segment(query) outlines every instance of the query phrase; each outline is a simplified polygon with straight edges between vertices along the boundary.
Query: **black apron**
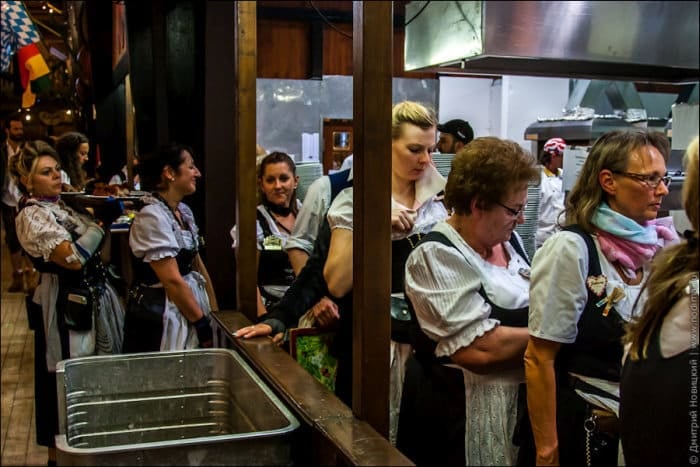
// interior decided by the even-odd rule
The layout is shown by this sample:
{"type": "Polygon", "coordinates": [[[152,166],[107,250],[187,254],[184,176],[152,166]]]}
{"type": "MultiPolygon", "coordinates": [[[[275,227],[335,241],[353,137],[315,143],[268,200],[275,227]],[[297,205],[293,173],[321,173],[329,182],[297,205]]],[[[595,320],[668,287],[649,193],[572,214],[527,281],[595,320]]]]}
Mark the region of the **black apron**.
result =
{"type": "MultiPolygon", "coordinates": [[[[436,357],[434,353],[437,343],[424,334],[417,320],[412,304],[407,298],[411,320],[410,336],[415,353],[408,359],[403,391],[397,440],[397,447],[417,465],[465,465],[465,393],[463,371],[444,365],[452,363],[449,357],[436,357]]],[[[534,464],[533,442],[526,410],[525,385],[521,383],[518,396],[518,417],[513,442],[521,447],[519,464],[534,464]]],[[[527,326],[528,308],[506,309],[493,304],[482,285],[479,293],[491,307],[489,318],[498,319],[505,326],[522,327],[527,326]]],[[[423,238],[422,242],[435,241],[456,248],[441,232],[432,231],[423,238]]],[[[510,242],[518,254],[529,264],[528,257],[516,237],[512,234],[510,242]]]]}

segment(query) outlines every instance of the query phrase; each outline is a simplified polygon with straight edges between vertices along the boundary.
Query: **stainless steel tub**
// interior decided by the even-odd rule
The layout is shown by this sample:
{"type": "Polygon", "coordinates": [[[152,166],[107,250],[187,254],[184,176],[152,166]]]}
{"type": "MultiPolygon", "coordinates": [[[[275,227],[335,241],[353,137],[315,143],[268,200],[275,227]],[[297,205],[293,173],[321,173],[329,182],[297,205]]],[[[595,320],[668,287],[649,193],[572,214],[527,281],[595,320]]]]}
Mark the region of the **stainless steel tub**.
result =
{"type": "Polygon", "coordinates": [[[59,434],[56,438],[57,464],[63,465],[291,465],[291,434],[299,425],[298,421],[242,359],[236,352],[226,349],[198,349],[178,352],[164,352],[88,357],[62,361],[57,364],[59,419],[59,434]]]}

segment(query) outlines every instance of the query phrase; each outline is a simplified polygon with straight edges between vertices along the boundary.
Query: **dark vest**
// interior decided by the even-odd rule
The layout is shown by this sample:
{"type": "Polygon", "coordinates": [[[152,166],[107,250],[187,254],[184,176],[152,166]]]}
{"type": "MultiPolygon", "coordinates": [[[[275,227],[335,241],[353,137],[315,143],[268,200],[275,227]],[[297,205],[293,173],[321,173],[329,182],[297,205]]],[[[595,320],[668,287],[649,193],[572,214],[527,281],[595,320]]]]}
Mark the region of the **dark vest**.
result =
{"type": "MultiPolygon", "coordinates": [[[[620,390],[620,436],[627,465],[688,465],[691,442],[691,428],[693,423],[697,424],[698,400],[692,393],[693,384],[697,385],[697,371],[698,351],[696,346],[670,358],[663,358],[660,352],[660,327],[651,336],[646,358],[635,360],[627,359],[622,370],[620,390]]],[[[695,335],[690,342],[698,342],[697,326],[694,331],[695,335]]]]}
{"type": "MultiPolygon", "coordinates": [[[[132,286],[136,287],[140,285],[151,286],[160,282],[155,272],[151,266],[141,258],[137,258],[133,253],[130,253],[132,260],[133,278],[133,282],[132,286]]],[[[198,253],[198,249],[191,249],[181,248],[175,257],[180,275],[184,276],[192,271],[194,259],[198,253]]],[[[186,225],[187,230],[191,229],[191,225],[186,225]]]]}
{"type": "MultiPolygon", "coordinates": [[[[588,287],[588,294],[587,303],[577,325],[578,331],[576,339],[574,343],[563,345],[557,355],[555,365],[559,378],[566,378],[567,373],[571,372],[586,376],[604,379],[615,382],[619,382],[620,378],[622,354],[623,354],[622,338],[624,334],[624,322],[615,309],[611,308],[607,316],[602,314],[605,305],[598,305],[608,296],[605,292],[599,297],[588,287]]],[[[589,260],[587,277],[602,275],[597,250],[591,236],[577,225],[564,227],[564,229],[578,234],[585,240],[588,251],[589,260]]]]}
{"type": "MultiPolygon", "coordinates": [[[[263,247],[259,255],[257,282],[258,286],[273,285],[290,285],[294,279],[294,273],[286,251],[282,249],[281,240],[279,243],[279,249],[272,249],[266,248],[266,242],[263,240],[263,247]]],[[[272,232],[269,224],[263,213],[257,210],[257,219],[261,227],[265,239],[275,236],[272,232]]],[[[277,301],[276,297],[267,296],[264,289],[260,287],[261,294],[266,298],[277,301]]]]}

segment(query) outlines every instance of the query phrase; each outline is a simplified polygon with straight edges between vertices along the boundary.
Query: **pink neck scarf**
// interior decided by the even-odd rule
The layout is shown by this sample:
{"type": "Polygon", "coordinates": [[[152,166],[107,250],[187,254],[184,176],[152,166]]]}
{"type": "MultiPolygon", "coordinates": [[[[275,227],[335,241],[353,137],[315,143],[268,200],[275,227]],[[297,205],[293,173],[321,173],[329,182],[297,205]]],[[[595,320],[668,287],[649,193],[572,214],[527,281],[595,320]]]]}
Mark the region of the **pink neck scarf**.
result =
{"type": "Polygon", "coordinates": [[[649,244],[639,243],[619,237],[597,228],[598,239],[601,250],[607,259],[611,262],[617,261],[624,267],[632,270],[636,270],[643,266],[646,262],[650,261],[659,249],[670,244],[678,242],[679,238],[673,227],[672,219],[669,217],[649,221],[646,226],[653,226],[656,230],[658,241],[654,244],[649,244]]]}

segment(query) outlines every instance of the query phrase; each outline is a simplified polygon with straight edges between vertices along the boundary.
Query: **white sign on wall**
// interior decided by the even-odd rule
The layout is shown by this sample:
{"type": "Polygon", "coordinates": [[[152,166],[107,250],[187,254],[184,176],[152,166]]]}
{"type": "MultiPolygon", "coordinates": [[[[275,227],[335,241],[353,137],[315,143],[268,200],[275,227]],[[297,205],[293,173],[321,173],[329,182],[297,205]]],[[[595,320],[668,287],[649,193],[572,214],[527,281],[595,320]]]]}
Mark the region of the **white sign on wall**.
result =
{"type": "Polygon", "coordinates": [[[563,187],[564,191],[570,191],[575,183],[578,177],[582,167],[588,155],[590,147],[586,146],[566,146],[563,158],[563,187]]]}

